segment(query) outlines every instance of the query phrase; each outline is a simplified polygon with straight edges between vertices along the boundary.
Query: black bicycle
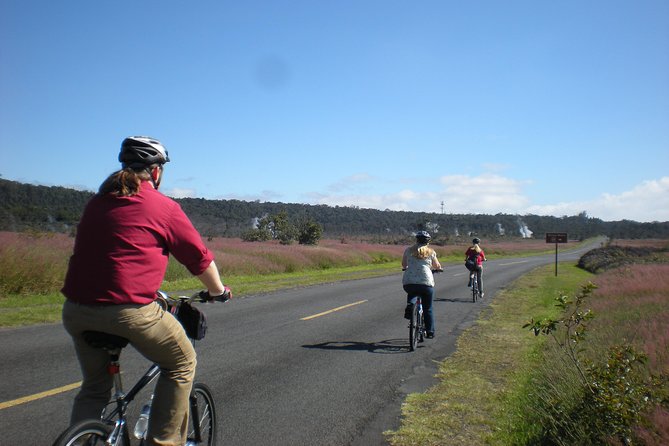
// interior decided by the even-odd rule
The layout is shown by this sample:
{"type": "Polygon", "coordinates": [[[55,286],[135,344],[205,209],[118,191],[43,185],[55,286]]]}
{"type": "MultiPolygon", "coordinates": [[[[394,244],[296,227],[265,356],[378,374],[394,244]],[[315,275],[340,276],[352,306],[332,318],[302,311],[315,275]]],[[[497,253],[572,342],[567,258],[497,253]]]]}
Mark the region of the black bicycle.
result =
{"type": "MultiPolygon", "coordinates": [[[[108,369],[114,380],[114,395],[100,418],[85,420],[71,426],[62,433],[55,442],[53,446],[91,446],[95,445],[114,446],[130,446],[130,435],[128,427],[127,411],[128,407],[143,388],[153,382],[160,373],[160,367],[154,363],[128,392],[124,393],[121,377],[119,357],[122,349],[127,346],[128,340],[122,337],[95,331],[84,332],[85,341],[95,348],[102,348],[108,352],[110,359],[108,369]]],[[[217,425],[215,404],[211,390],[204,383],[194,383],[190,397],[189,423],[186,446],[215,446],[217,425]]],[[[186,302],[190,303],[198,294],[191,297],[181,296],[174,298],[159,290],[157,301],[168,311],[178,316],[179,307],[186,302]]],[[[143,407],[133,433],[134,437],[140,440],[140,445],[145,445],[146,432],[150,413],[150,400],[143,407]]]]}
{"type": "MultiPolygon", "coordinates": [[[[411,316],[409,323],[409,350],[414,352],[418,344],[424,342],[426,333],[423,309],[422,304],[422,300],[420,296],[416,296],[415,301],[412,305],[411,316]]],[[[437,270],[432,270],[433,274],[443,272],[442,268],[437,270]]]]}
{"type": "Polygon", "coordinates": [[[476,271],[470,271],[470,278],[472,294],[472,299],[475,304],[480,297],[480,292],[478,284],[477,273],[476,271]]]}

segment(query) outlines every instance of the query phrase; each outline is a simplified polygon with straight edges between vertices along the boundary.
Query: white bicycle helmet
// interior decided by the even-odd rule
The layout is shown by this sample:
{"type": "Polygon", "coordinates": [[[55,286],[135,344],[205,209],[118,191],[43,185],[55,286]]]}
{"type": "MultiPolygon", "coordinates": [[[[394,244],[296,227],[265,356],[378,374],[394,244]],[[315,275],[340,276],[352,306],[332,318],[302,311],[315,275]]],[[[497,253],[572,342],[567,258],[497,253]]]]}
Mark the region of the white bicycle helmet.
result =
{"type": "Polygon", "coordinates": [[[122,143],[118,159],[122,164],[123,168],[129,167],[135,169],[145,168],[154,164],[164,164],[170,161],[167,150],[159,141],[153,138],[145,136],[132,136],[124,139],[122,143]]]}

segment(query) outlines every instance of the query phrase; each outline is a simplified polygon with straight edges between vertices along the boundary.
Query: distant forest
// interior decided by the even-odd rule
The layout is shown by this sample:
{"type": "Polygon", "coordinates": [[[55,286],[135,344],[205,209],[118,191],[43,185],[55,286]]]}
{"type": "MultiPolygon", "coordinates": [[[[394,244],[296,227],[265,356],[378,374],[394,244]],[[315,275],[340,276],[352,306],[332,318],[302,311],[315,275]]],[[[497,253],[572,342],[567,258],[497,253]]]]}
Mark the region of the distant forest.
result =
{"type": "MultiPolygon", "coordinates": [[[[322,226],[324,238],[355,238],[386,243],[405,242],[408,235],[419,229],[426,229],[434,234],[435,241],[448,242],[467,239],[473,235],[489,239],[533,237],[543,239],[546,232],[567,232],[570,239],[581,239],[598,235],[606,235],[613,238],[669,238],[669,222],[642,223],[628,220],[608,222],[589,217],[585,211],[575,216],[554,217],[550,216],[501,214],[489,215],[446,214],[365,209],[356,207],[278,203],[232,200],[213,200],[193,198],[176,199],[204,237],[239,237],[252,228],[259,218],[285,211],[291,221],[313,220],[322,226]]],[[[53,186],[49,187],[21,183],[0,178],[0,230],[17,232],[34,231],[48,231],[74,234],[85,204],[94,193],[53,186]]]]}

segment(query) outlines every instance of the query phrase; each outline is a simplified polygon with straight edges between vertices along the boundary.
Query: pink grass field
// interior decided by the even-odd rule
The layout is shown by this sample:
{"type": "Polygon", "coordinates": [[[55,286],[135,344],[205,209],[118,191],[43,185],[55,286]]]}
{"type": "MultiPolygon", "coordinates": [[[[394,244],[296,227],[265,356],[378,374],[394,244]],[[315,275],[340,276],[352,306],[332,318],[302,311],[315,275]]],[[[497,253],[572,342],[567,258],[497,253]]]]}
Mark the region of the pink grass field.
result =
{"type": "MultiPolygon", "coordinates": [[[[609,345],[630,343],[648,356],[647,370],[656,375],[669,375],[669,264],[638,264],[619,268],[596,276],[594,282],[599,286],[589,303],[596,316],[591,326],[594,332],[600,330],[608,335],[604,342],[609,345]]],[[[647,417],[648,426],[639,426],[634,430],[644,445],[669,445],[669,411],[667,407],[656,406],[647,417]]],[[[632,243],[626,246],[639,246],[632,243]]]]}
{"type": "Polygon", "coordinates": [[[602,326],[615,326],[615,336],[620,340],[633,343],[645,351],[649,358],[649,368],[657,373],[669,374],[669,264],[639,264],[619,268],[596,276],[594,281],[598,287],[591,302],[591,309],[597,314],[593,325],[602,326]]]}
{"type": "MultiPolygon", "coordinates": [[[[317,246],[294,245],[282,245],[275,241],[263,242],[245,242],[237,238],[216,238],[206,241],[207,246],[215,253],[217,266],[225,276],[286,273],[312,269],[321,269],[378,263],[399,262],[404,249],[413,241],[407,236],[407,245],[378,244],[352,240],[321,240],[317,246]]],[[[28,232],[24,233],[0,232],[0,295],[30,293],[43,294],[57,291],[61,286],[75,239],[64,234],[28,232]]],[[[517,240],[513,241],[492,242],[484,247],[488,256],[507,255],[519,252],[537,252],[546,250],[546,244],[541,240],[517,240]]],[[[434,246],[440,257],[464,255],[467,245],[434,246]]],[[[186,270],[177,266],[169,268],[166,278],[170,280],[187,276],[186,270]]]]}

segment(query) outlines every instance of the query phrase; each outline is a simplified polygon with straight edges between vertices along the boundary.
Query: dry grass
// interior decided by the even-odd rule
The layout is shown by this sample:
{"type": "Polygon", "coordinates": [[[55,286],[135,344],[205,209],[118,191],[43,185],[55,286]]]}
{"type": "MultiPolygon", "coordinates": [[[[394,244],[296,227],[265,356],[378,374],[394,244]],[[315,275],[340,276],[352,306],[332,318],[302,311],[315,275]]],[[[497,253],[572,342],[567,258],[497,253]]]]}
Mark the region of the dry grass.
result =
{"type": "Polygon", "coordinates": [[[630,343],[646,353],[649,358],[649,366],[652,372],[669,374],[669,264],[658,264],[654,265],[632,265],[607,272],[597,276],[596,282],[599,287],[589,305],[597,316],[592,323],[593,334],[609,342],[630,343]]]}
{"type": "MultiPolygon", "coordinates": [[[[341,240],[322,240],[318,246],[292,245],[282,245],[276,241],[262,242],[245,242],[240,239],[226,238],[215,238],[206,241],[207,246],[215,253],[217,266],[224,277],[261,276],[377,264],[399,262],[406,245],[387,245],[341,240]]],[[[57,293],[64,280],[68,260],[73,248],[74,239],[59,233],[20,233],[0,232],[0,299],[13,295],[39,295],[57,293]]],[[[484,246],[489,257],[510,256],[542,252],[546,250],[546,245],[543,241],[518,239],[510,242],[494,242],[484,246]]],[[[461,261],[467,246],[463,245],[434,246],[442,261],[461,261]]],[[[166,282],[180,281],[190,278],[190,274],[178,262],[171,261],[165,277],[166,282]]],[[[407,245],[413,241],[408,237],[407,245]]]]}
{"type": "Polygon", "coordinates": [[[73,239],[62,234],[46,233],[16,233],[0,232],[0,286],[0,298],[7,295],[31,293],[38,294],[43,294],[57,291],[62,285],[68,260],[73,246],[73,239]]]}

